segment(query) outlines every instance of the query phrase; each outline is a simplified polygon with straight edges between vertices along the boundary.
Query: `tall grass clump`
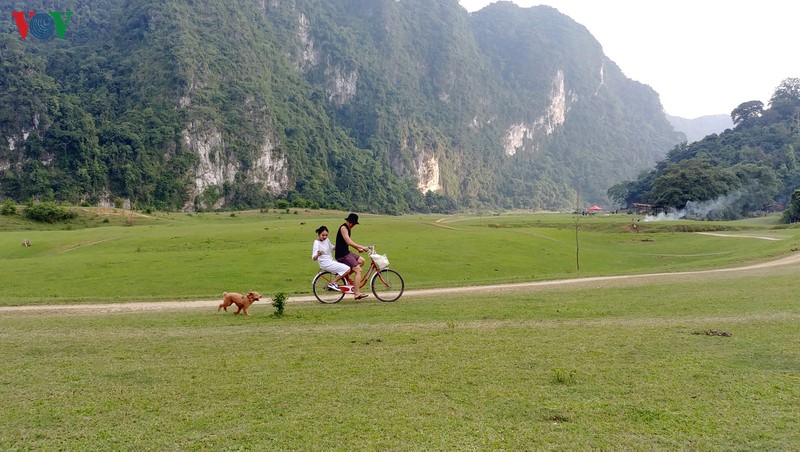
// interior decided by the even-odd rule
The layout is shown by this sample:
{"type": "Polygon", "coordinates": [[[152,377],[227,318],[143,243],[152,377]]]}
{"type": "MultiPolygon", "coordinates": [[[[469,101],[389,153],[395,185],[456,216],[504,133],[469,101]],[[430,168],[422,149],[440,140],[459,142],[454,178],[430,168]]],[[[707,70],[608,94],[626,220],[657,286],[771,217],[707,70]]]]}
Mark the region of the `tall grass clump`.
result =
{"type": "Polygon", "coordinates": [[[285,304],[287,299],[287,295],[283,292],[279,292],[273,297],[272,305],[275,309],[274,316],[279,318],[283,316],[285,308],[285,304]]]}

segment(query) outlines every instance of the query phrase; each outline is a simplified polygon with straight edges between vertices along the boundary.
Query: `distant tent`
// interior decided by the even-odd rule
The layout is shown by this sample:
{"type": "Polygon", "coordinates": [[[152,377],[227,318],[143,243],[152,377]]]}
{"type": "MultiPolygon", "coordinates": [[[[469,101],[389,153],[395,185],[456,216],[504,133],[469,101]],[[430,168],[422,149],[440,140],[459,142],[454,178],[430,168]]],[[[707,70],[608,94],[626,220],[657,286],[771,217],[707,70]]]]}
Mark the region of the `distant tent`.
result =
{"type": "Polygon", "coordinates": [[[603,210],[602,208],[596,205],[593,206],[587,209],[589,211],[598,211],[603,210]]]}

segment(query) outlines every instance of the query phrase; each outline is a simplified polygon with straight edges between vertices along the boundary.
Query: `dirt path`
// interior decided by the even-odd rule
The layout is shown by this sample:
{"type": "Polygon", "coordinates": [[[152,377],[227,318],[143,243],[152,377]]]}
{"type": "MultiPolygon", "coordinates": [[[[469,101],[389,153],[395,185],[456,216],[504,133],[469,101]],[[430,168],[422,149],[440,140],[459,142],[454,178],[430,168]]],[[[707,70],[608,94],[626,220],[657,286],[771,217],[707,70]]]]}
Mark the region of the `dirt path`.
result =
{"type": "Polygon", "coordinates": [[[775,241],[782,240],[783,238],[771,236],[761,236],[745,234],[728,234],[722,233],[702,232],[698,232],[698,234],[713,236],[719,237],[742,238],[753,238],[757,239],[775,241]]]}
{"type": "MultiPolygon", "coordinates": [[[[800,263],[800,253],[796,253],[773,261],[739,267],[685,272],[590,277],[558,280],[495,285],[412,290],[405,291],[402,297],[411,297],[450,294],[482,292],[491,292],[532,289],[543,287],[556,287],[561,286],[578,287],[588,285],[595,287],[612,285],[657,283],[677,279],[684,281],[688,279],[696,280],[709,279],[716,275],[734,272],[743,275],[750,274],[769,268],[800,263]]],[[[16,313],[58,313],[69,314],[138,312],[195,309],[199,308],[208,309],[216,308],[222,300],[212,300],[145,302],[135,302],[104,304],[52,305],[0,307],[0,315],[16,313]]],[[[313,296],[289,297],[289,303],[316,302],[313,296]]],[[[259,304],[270,304],[271,300],[263,297],[259,304]]]]}

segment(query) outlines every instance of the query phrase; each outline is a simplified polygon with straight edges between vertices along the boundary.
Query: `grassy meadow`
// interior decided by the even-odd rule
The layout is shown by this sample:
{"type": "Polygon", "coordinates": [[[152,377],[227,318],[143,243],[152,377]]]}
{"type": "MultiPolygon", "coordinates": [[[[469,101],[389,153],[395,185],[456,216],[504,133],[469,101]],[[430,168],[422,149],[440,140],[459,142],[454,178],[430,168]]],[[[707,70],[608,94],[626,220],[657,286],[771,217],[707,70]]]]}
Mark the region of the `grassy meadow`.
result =
{"type": "MultiPolygon", "coordinates": [[[[256,290],[264,294],[311,295],[310,282],[318,267],[309,257],[317,226],[324,224],[335,231],[347,213],[297,209],[278,211],[263,212],[135,215],[111,210],[101,217],[92,209],[77,226],[31,230],[20,224],[12,231],[14,218],[0,217],[0,306],[16,305],[167,300],[202,300],[219,298],[223,292],[256,290]],[[31,242],[31,247],[20,246],[25,239],[31,242]]],[[[726,267],[775,258],[800,248],[797,229],[781,228],[773,217],[754,222],[637,222],[629,215],[576,217],[567,214],[519,214],[471,216],[410,215],[393,217],[364,215],[352,235],[358,244],[375,244],[379,253],[387,254],[394,268],[404,276],[407,290],[440,287],[493,284],[605,275],[683,271],[712,267],[726,267]],[[782,240],[729,239],[692,233],[693,231],[727,231],[731,233],[768,235],[782,240]]]]}
{"type": "Polygon", "coordinates": [[[291,301],[292,296],[308,296],[316,264],[309,259],[314,231],[322,223],[335,230],[346,214],[340,211],[161,214],[131,218],[127,215],[85,217],[81,225],[38,228],[0,216],[0,306],[214,299],[223,291],[256,289],[268,297],[283,291],[291,296],[283,316],[277,317],[268,302],[254,304],[250,318],[203,309],[126,312],[0,310],[0,346],[5,361],[0,374],[0,450],[149,450],[240,449],[263,450],[497,450],[585,449],[797,450],[800,445],[800,314],[796,293],[798,264],[741,271],[633,279],[434,295],[414,294],[413,289],[734,267],[777,259],[798,251],[798,230],[777,225],[773,217],[734,222],[639,222],[627,215],[582,217],[554,214],[514,214],[471,216],[363,216],[353,238],[361,244],[376,244],[406,280],[408,294],[395,303],[345,300],[336,305],[291,301]],[[695,232],[719,232],[739,237],[719,237],[695,232]]]}

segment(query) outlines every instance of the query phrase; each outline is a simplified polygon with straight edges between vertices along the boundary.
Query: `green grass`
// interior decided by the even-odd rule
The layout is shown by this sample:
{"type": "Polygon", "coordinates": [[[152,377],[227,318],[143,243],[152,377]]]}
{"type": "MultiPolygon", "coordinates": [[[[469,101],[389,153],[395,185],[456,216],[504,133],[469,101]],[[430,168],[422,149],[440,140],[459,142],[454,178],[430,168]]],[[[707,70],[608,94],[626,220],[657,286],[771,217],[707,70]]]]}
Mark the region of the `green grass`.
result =
{"type": "Polygon", "coordinates": [[[130,314],[81,314],[37,313],[0,315],[0,346],[4,352],[0,394],[5,406],[0,419],[0,449],[339,449],[445,449],[701,449],[794,450],[800,446],[797,424],[800,412],[800,337],[796,331],[800,315],[794,296],[796,265],[771,270],[769,274],[719,274],[709,280],[659,283],[622,282],[612,287],[549,288],[474,295],[405,298],[396,303],[346,301],[334,306],[290,302],[282,318],[271,316],[271,306],[255,304],[251,318],[216,313],[214,309],[130,314]],[[731,333],[729,337],[702,334],[710,330],[731,333]]]}
{"type": "MultiPolygon", "coordinates": [[[[0,305],[117,302],[129,300],[216,299],[222,291],[256,289],[266,296],[291,295],[280,318],[267,301],[252,305],[252,318],[216,312],[216,308],[129,312],[0,310],[0,401],[0,450],[236,449],[253,450],[523,450],[559,449],[654,450],[800,450],[800,340],[796,277],[800,264],[745,271],[598,281],[435,296],[408,293],[397,303],[343,301],[335,305],[290,301],[292,295],[310,295],[309,282],[317,267],[309,258],[314,231],[321,223],[335,229],[346,215],[337,211],[262,212],[152,215],[130,226],[100,219],[39,228],[13,217],[17,227],[0,232],[0,305]],[[32,247],[19,246],[26,237],[32,247]]],[[[773,218],[724,223],[710,222],[640,223],[633,233],[630,216],[601,216],[577,219],[580,271],[576,267],[576,219],[567,215],[518,213],[484,217],[448,216],[363,217],[353,236],[361,244],[377,244],[406,279],[408,289],[730,267],[773,259],[799,250],[797,229],[776,224],[773,218]],[[716,231],[782,238],[774,241],[701,235],[693,231],[716,231]]]]}
{"type": "MultiPolygon", "coordinates": [[[[265,293],[283,292],[290,296],[311,294],[310,282],[317,268],[309,255],[316,228],[322,223],[335,230],[347,213],[297,209],[289,211],[190,214],[178,213],[133,217],[133,226],[108,225],[98,218],[89,223],[90,210],[75,224],[61,225],[62,229],[30,230],[30,223],[18,224],[19,230],[0,232],[0,305],[109,302],[135,300],[167,300],[216,299],[222,292],[255,290],[265,293]],[[32,247],[19,246],[26,239],[31,241],[32,247]],[[78,227],[92,223],[101,227],[78,227]]],[[[488,284],[635,273],[672,272],[711,267],[726,267],[771,259],[798,250],[798,229],[781,227],[770,218],[738,223],[700,222],[639,223],[638,234],[631,229],[632,217],[624,215],[587,217],[577,220],[571,215],[521,213],[482,217],[418,215],[394,217],[363,215],[363,223],[354,230],[353,237],[360,244],[376,244],[379,252],[388,255],[393,267],[404,276],[408,289],[488,284]],[[782,238],[778,241],[721,238],[693,233],[694,231],[719,231],[766,234],[782,238]]],[[[128,221],[130,214],[112,212],[113,221],[128,221]]]]}

